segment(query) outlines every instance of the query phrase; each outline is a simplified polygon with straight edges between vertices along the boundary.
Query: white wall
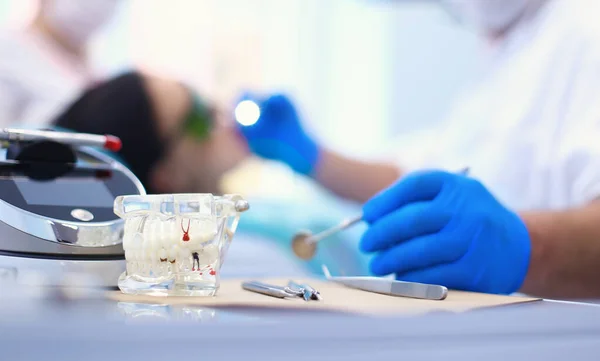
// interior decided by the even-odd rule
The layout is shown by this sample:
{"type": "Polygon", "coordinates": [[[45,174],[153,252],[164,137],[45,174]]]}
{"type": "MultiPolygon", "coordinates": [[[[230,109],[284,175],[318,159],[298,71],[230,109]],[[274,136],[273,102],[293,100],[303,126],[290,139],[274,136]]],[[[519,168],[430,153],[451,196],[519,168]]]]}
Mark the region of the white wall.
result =
{"type": "Polygon", "coordinates": [[[472,33],[456,24],[452,18],[446,14],[442,8],[437,6],[430,1],[414,2],[397,7],[394,17],[392,35],[389,45],[393,48],[392,54],[393,62],[389,70],[391,89],[388,95],[392,98],[390,119],[392,132],[400,134],[416,130],[424,129],[442,119],[456,92],[475,72],[480,64],[479,39],[472,33]]]}

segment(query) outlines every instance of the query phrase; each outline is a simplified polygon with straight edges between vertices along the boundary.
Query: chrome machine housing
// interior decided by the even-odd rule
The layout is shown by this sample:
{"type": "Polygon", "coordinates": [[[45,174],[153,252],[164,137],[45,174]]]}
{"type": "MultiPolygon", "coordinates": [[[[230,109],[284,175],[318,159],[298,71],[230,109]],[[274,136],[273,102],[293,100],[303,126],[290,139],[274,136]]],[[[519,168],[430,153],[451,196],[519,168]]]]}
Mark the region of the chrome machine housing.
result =
{"type": "Polygon", "coordinates": [[[64,273],[87,273],[106,286],[116,286],[118,277],[124,268],[124,255],[122,240],[125,222],[113,212],[114,197],[127,194],[146,194],[143,185],[129,169],[110,156],[92,148],[82,147],[76,149],[77,162],[72,169],[56,177],[43,180],[32,179],[19,166],[19,162],[7,158],[6,154],[0,154],[0,277],[18,276],[35,270],[51,280],[61,280],[64,273]]]}

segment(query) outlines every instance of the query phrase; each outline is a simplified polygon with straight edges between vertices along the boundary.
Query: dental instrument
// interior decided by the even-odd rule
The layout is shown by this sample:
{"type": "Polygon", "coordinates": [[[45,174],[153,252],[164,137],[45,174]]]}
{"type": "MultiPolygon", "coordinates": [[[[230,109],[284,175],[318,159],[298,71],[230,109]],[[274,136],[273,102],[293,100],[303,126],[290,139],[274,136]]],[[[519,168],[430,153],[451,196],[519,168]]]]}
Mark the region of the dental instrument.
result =
{"type": "Polygon", "coordinates": [[[99,147],[114,152],[118,152],[122,146],[122,142],[118,137],[110,135],[102,135],[79,133],[39,130],[7,128],[2,128],[0,131],[0,140],[15,142],[52,141],[71,146],[88,146],[99,147]]]}
{"type": "Polygon", "coordinates": [[[360,276],[354,277],[333,277],[326,266],[322,265],[323,272],[327,280],[341,284],[345,286],[370,292],[394,296],[432,300],[443,300],[447,297],[448,289],[444,286],[393,280],[385,278],[360,276]]]}
{"type": "MultiPolygon", "coordinates": [[[[304,230],[297,232],[292,239],[292,249],[296,256],[304,260],[310,260],[316,253],[317,247],[317,243],[326,238],[350,227],[360,222],[363,216],[362,214],[349,218],[345,219],[337,225],[323,231],[314,235],[310,231],[304,230]]],[[[468,175],[469,171],[468,167],[461,169],[461,171],[457,173],[463,175],[468,175]]]]}
{"type": "Polygon", "coordinates": [[[107,137],[76,133],[66,133],[47,131],[5,129],[0,131],[0,138],[4,141],[0,149],[0,274],[8,274],[17,279],[25,278],[30,270],[44,275],[49,285],[59,285],[66,274],[79,274],[93,278],[103,287],[115,287],[119,276],[125,268],[124,252],[122,244],[124,221],[112,212],[115,197],[125,194],[146,194],[145,189],[139,180],[129,169],[102,150],[82,145],[102,145],[103,149],[118,150],[120,142],[111,143],[107,137]]]}

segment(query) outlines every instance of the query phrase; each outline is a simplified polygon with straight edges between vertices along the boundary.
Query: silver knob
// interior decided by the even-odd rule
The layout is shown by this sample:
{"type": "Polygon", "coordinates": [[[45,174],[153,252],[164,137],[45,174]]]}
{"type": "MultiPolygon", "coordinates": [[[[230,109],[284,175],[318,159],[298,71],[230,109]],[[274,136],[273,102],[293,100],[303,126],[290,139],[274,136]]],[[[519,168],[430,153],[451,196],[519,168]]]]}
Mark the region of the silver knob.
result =
{"type": "Polygon", "coordinates": [[[90,212],[84,209],[73,209],[71,212],[71,216],[76,219],[86,222],[90,221],[94,219],[94,215],[90,212]]]}

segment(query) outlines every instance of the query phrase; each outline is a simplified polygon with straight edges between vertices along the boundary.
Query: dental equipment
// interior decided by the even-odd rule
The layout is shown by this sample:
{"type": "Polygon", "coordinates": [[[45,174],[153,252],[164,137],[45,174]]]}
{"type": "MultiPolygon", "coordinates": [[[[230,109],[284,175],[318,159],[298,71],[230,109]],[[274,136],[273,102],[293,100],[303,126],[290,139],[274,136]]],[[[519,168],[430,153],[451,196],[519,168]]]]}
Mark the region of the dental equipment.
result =
{"type": "MultiPolygon", "coordinates": [[[[329,237],[354,225],[362,220],[362,214],[346,219],[337,225],[323,231],[314,235],[310,231],[304,230],[297,232],[292,239],[292,249],[295,255],[301,259],[306,260],[313,258],[316,253],[317,247],[317,243],[326,238],[329,237]]],[[[468,175],[469,171],[468,167],[461,169],[461,171],[457,173],[463,175],[468,175]]]]}
{"type": "Polygon", "coordinates": [[[327,280],[341,284],[348,287],[381,294],[421,299],[436,300],[444,300],[447,296],[448,291],[446,287],[437,285],[400,281],[376,277],[333,277],[326,266],[322,265],[323,272],[327,280]]]}

